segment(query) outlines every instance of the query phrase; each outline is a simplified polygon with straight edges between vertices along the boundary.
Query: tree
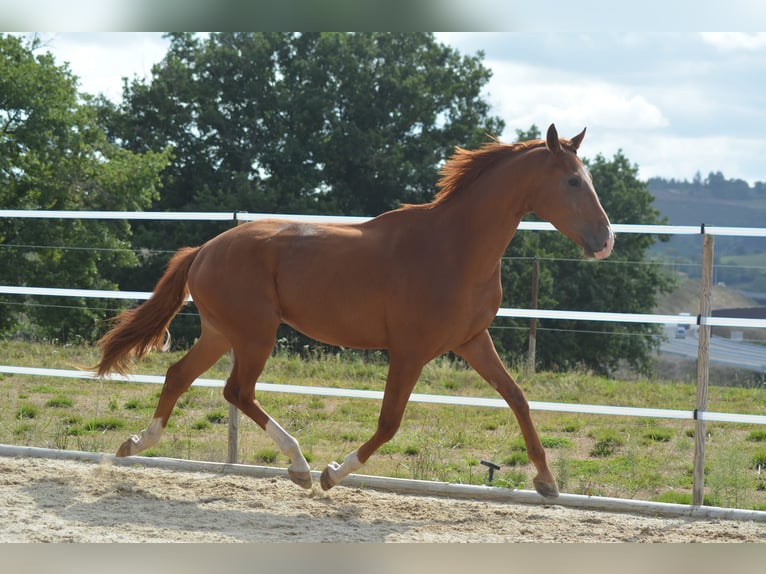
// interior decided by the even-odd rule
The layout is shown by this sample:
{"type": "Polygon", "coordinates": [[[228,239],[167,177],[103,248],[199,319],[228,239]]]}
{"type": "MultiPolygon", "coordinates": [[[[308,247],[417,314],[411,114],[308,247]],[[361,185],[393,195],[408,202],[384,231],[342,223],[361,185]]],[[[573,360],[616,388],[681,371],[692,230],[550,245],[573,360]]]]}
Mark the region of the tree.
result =
{"type": "MultiPolygon", "coordinates": [[[[517,233],[510,246],[503,263],[504,307],[528,307],[530,298],[531,260],[536,257],[541,260],[539,299],[539,308],[609,312],[652,313],[660,295],[671,290],[673,280],[647,258],[648,250],[656,241],[656,236],[640,234],[625,234],[620,236],[609,259],[597,262],[583,260],[576,245],[558,233],[517,233]]],[[[642,371],[650,370],[652,352],[657,348],[661,330],[658,326],[636,323],[607,323],[564,320],[541,320],[537,337],[537,362],[541,367],[551,369],[584,366],[596,372],[606,374],[614,371],[622,360],[642,371]]],[[[585,160],[604,208],[613,223],[658,224],[666,222],[651,205],[654,199],[638,176],[638,169],[620,150],[610,161],[598,154],[594,160],[585,160]]],[[[492,334],[510,360],[521,360],[525,357],[527,331],[523,329],[498,329],[492,334]]]]}
{"type": "MultiPolygon", "coordinates": [[[[146,208],[157,195],[158,175],[169,159],[164,151],[133,154],[108,142],[99,121],[96,102],[90,97],[78,98],[76,77],[64,66],[57,66],[52,56],[42,51],[38,41],[0,34],[0,204],[11,209],[92,210],[138,210],[146,208]]],[[[116,221],[7,219],[0,222],[0,280],[2,284],[76,288],[115,288],[109,278],[115,271],[137,263],[129,248],[130,226],[125,222],[116,221]]],[[[0,306],[0,329],[7,332],[27,318],[34,326],[36,334],[65,340],[73,336],[91,337],[106,311],[93,308],[84,300],[47,298],[27,307],[10,305],[19,300],[6,298],[5,305],[0,306]]]]}

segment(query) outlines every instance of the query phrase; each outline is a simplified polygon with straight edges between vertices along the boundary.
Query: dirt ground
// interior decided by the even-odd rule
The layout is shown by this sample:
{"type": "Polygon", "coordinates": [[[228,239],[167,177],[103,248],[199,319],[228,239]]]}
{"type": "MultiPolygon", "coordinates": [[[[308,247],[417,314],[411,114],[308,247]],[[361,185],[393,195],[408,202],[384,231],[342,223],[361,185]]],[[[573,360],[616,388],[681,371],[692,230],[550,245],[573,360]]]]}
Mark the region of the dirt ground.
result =
{"type": "Polygon", "coordinates": [[[672,519],[572,509],[554,505],[543,506],[470,501],[386,493],[339,486],[325,494],[318,486],[307,492],[285,479],[171,471],[60,460],[0,457],[0,542],[546,542],[766,542],[766,524],[725,520],[672,519]]]}

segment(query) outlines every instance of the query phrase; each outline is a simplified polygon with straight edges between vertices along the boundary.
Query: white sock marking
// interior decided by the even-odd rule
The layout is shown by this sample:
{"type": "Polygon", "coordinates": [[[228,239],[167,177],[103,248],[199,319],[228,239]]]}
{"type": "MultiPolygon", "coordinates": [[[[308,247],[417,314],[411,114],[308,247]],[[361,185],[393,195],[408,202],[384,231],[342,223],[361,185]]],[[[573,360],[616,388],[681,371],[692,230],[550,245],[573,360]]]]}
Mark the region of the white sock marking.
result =
{"type": "Polygon", "coordinates": [[[270,418],[265,427],[265,430],[279,448],[281,452],[290,458],[292,464],[289,469],[299,472],[309,472],[310,468],[300,449],[299,444],[296,439],[289,434],[274,420],[270,418]]]}
{"type": "Polygon", "coordinates": [[[335,485],[348,475],[362,467],[363,463],[360,462],[358,458],[358,451],[354,451],[346,456],[343,462],[339,465],[336,463],[331,463],[328,465],[327,472],[335,485]]]}

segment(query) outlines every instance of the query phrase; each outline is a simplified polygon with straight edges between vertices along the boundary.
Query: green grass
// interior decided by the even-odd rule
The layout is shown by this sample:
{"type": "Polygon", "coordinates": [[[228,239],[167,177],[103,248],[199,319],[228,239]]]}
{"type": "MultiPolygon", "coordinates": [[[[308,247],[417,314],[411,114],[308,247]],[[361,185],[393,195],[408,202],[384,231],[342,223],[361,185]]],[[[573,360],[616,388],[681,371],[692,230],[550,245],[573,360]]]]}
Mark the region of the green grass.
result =
{"type": "MultiPolygon", "coordinates": [[[[532,411],[532,415],[562,492],[654,500],[666,497],[691,498],[694,433],[693,421],[532,411]]],[[[511,409],[482,408],[410,403],[397,435],[371,458],[359,472],[367,474],[484,485],[488,474],[476,461],[487,460],[501,464],[492,485],[531,489],[535,472],[511,409]]],[[[0,387],[0,443],[113,453],[128,436],[138,433],[149,424],[161,389],[134,383],[3,375],[0,387]]],[[[256,397],[268,413],[298,440],[313,469],[322,470],[329,461],[339,461],[369,438],[376,429],[379,401],[257,392],[256,397]]],[[[663,379],[610,380],[582,372],[524,374],[513,372],[529,400],[693,410],[696,392],[693,384],[663,379]]],[[[706,495],[716,503],[745,508],[766,507],[766,430],[756,425],[707,423],[706,495]]],[[[227,459],[228,408],[219,388],[194,387],[180,399],[161,441],[147,454],[222,462],[227,459]]],[[[268,362],[260,381],[383,391],[388,367],[382,355],[370,354],[365,359],[345,352],[318,355],[306,360],[280,352],[268,362]]],[[[497,393],[462,362],[441,358],[426,366],[415,392],[497,398],[497,393]]],[[[62,347],[0,340],[0,351],[9,364],[67,369],[96,362],[95,350],[88,347],[62,347]]],[[[710,386],[707,407],[714,411],[764,414],[766,386],[738,387],[710,386]]],[[[245,464],[289,464],[270,438],[253,422],[242,415],[240,423],[240,461],[245,464]]],[[[160,374],[182,355],[153,353],[135,365],[135,373],[160,374]]],[[[203,376],[225,380],[231,365],[227,356],[203,376]]]]}
{"type": "Polygon", "coordinates": [[[74,403],[73,399],[69,397],[63,396],[57,396],[50,399],[44,404],[48,407],[57,408],[69,408],[73,407],[74,403]]]}
{"type": "Polygon", "coordinates": [[[19,407],[16,414],[16,419],[32,419],[37,418],[39,414],[39,410],[37,406],[30,404],[24,404],[19,407]]]}

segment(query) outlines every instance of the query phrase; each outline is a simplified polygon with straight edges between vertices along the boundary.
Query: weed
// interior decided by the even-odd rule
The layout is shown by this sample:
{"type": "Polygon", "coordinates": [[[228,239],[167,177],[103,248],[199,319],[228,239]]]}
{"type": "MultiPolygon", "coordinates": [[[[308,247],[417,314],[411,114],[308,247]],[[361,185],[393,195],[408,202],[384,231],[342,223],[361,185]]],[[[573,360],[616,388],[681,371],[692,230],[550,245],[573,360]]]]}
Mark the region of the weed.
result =
{"type": "Polygon", "coordinates": [[[127,401],[126,401],[123,407],[127,410],[136,410],[140,408],[140,401],[136,399],[131,399],[127,401]]]}
{"type": "Polygon", "coordinates": [[[277,456],[277,451],[273,449],[265,449],[257,451],[255,455],[255,459],[260,462],[267,464],[272,464],[276,462],[277,456]]]}
{"type": "Polygon", "coordinates": [[[657,427],[644,432],[643,437],[649,441],[660,442],[670,442],[674,433],[673,429],[657,427]]]}
{"type": "Polygon", "coordinates": [[[96,417],[84,423],[84,429],[88,431],[92,431],[101,430],[99,431],[117,430],[123,428],[125,424],[123,420],[115,417],[96,417]]]}
{"type": "Polygon", "coordinates": [[[575,433],[579,431],[581,427],[580,423],[568,421],[563,424],[561,428],[562,432],[571,433],[575,433]]]}
{"type": "Polygon", "coordinates": [[[513,467],[518,466],[522,466],[530,463],[526,452],[516,451],[511,454],[503,459],[502,462],[505,465],[513,467]]]}
{"type": "Polygon", "coordinates": [[[558,437],[544,436],[540,438],[543,447],[548,448],[570,448],[574,446],[574,443],[570,439],[558,437]]]}
{"type": "Polygon", "coordinates": [[[211,426],[209,421],[202,419],[204,420],[195,421],[197,422],[193,423],[192,428],[199,431],[208,430],[211,426]]]}
{"type": "Polygon", "coordinates": [[[560,454],[556,459],[554,464],[557,482],[561,491],[566,492],[569,487],[569,484],[571,472],[571,460],[566,456],[560,454]]]}
{"type": "Polygon", "coordinates": [[[759,429],[754,431],[750,432],[746,438],[747,441],[754,442],[766,442],[766,430],[759,429]]]}
{"type": "Polygon", "coordinates": [[[518,437],[512,440],[508,446],[511,451],[521,451],[526,452],[526,445],[524,441],[523,437],[518,437]]]}
{"type": "Polygon", "coordinates": [[[612,455],[617,448],[624,445],[624,439],[618,435],[614,429],[608,428],[593,430],[588,436],[595,439],[596,441],[590,455],[594,457],[607,457],[612,455]]]}
{"type": "MultiPolygon", "coordinates": [[[[673,490],[669,491],[666,491],[657,496],[653,497],[654,501],[663,503],[691,505],[693,500],[692,494],[689,492],[684,492],[673,490]]],[[[703,495],[703,504],[707,506],[720,506],[717,499],[711,495],[703,495]]]]}
{"type": "Polygon", "coordinates": [[[414,445],[410,444],[405,447],[403,451],[405,455],[410,456],[415,456],[421,453],[418,447],[414,445]]]}
{"type": "Polygon", "coordinates": [[[19,438],[25,440],[25,441],[29,439],[31,434],[34,429],[34,426],[28,423],[24,423],[17,425],[13,432],[15,438],[19,438]]]}
{"type": "Polygon", "coordinates": [[[442,384],[443,388],[447,390],[457,390],[460,388],[460,384],[456,381],[452,380],[446,380],[442,382],[442,384]]]}
{"type": "Polygon", "coordinates": [[[519,471],[513,470],[504,472],[499,476],[496,477],[494,483],[497,486],[514,489],[521,489],[526,486],[527,478],[525,474],[519,471]]]}
{"type": "Polygon", "coordinates": [[[223,424],[228,423],[228,414],[222,410],[218,410],[206,414],[206,418],[210,423],[217,424],[223,424]]]}
{"type": "Polygon", "coordinates": [[[73,401],[71,398],[63,396],[57,396],[50,399],[46,402],[46,407],[59,408],[71,408],[73,405],[73,401]]]}
{"type": "Polygon", "coordinates": [[[325,404],[321,398],[317,397],[312,397],[309,401],[307,405],[309,409],[316,410],[320,410],[324,409],[325,404]]]}
{"type": "Polygon", "coordinates": [[[16,416],[17,419],[33,419],[37,418],[39,414],[39,410],[37,406],[30,404],[24,404],[18,408],[16,416]]]}

